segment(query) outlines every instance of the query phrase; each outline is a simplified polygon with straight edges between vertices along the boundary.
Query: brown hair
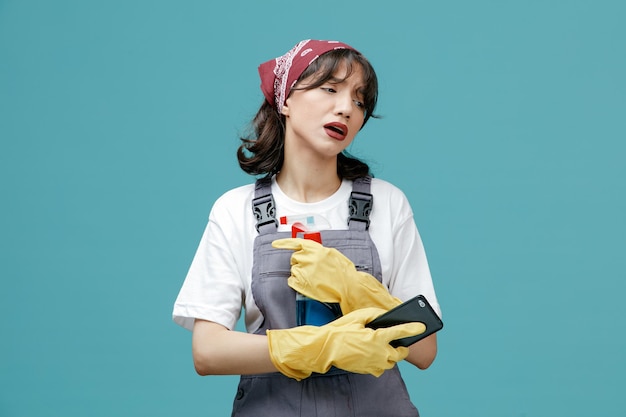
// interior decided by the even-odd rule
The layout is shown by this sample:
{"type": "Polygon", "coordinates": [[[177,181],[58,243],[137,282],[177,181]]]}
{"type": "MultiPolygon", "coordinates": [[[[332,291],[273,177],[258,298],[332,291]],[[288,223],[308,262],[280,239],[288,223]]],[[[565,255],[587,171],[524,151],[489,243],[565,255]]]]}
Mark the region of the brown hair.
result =
{"type": "MultiPolygon", "coordinates": [[[[270,176],[280,171],[283,163],[284,157],[285,116],[277,112],[274,106],[265,100],[251,123],[251,135],[241,138],[242,143],[237,151],[237,157],[241,168],[248,174],[270,176]]],[[[303,89],[310,89],[317,88],[332,78],[341,64],[345,63],[347,70],[345,78],[349,77],[354,69],[354,65],[358,65],[363,72],[364,86],[362,92],[365,114],[363,125],[372,117],[376,118],[374,111],[377,102],[378,84],[374,69],[364,56],[356,51],[349,49],[339,49],[325,53],[318,58],[301,74],[298,81],[315,75],[313,82],[303,89]]],[[[369,167],[366,163],[352,156],[348,152],[344,151],[338,155],[337,170],[339,177],[351,180],[371,174],[369,167]]]]}

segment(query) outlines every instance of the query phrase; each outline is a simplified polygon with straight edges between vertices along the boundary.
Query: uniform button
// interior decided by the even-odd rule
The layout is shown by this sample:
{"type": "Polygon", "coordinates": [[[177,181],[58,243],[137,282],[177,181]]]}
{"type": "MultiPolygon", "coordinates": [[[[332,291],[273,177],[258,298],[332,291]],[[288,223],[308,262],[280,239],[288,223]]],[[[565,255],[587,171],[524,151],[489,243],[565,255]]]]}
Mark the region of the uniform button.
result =
{"type": "Polygon", "coordinates": [[[243,398],[244,394],[244,390],[240,388],[237,391],[236,396],[236,400],[239,400],[243,398]]]}

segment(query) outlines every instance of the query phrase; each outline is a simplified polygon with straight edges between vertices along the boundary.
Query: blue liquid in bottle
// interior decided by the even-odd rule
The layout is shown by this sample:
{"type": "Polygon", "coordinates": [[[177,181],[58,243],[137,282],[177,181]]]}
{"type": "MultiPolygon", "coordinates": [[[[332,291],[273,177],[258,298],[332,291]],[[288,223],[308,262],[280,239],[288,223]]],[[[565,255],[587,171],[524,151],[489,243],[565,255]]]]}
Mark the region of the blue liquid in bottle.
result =
{"type": "Polygon", "coordinates": [[[338,303],[323,303],[298,293],[296,295],[297,326],[304,325],[309,325],[322,326],[332,321],[341,316],[341,311],[338,303]]]}
{"type": "MultiPolygon", "coordinates": [[[[342,312],[338,303],[324,303],[310,298],[296,292],[296,322],[297,326],[306,325],[322,326],[342,316],[342,312]]],[[[292,238],[301,236],[305,239],[311,239],[321,244],[321,236],[320,232],[310,232],[302,223],[296,222],[292,224],[292,238]]],[[[307,217],[307,224],[314,224],[312,216],[307,217]]]]}

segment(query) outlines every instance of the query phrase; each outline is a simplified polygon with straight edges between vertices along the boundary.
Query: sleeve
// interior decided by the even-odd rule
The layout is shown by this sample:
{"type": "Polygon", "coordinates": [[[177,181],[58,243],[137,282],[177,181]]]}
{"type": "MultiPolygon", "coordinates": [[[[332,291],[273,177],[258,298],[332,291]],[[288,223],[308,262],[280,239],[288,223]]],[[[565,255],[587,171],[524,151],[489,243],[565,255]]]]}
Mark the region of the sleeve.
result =
{"type": "Polygon", "coordinates": [[[234,328],[240,316],[244,291],[242,281],[238,271],[236,258],[232,252],[233,242],[232,231],[227,231],[229,222],[220,222],[220,211],[214,206],[209,217],[208,222],[189,270],[174,305],[173,314],[173,321],[187,329],[192,330],[195,319],[202,319],[218,323],[230,329],[234,328]]]}
{"type": "Polygon", "coordinates": [[[419,294],[423,294],[441,318],[441,309],[437,299],[424,246],[413,216],[413,212],[405,195],[400,191],[400,195],[394,198],[398,203],[394,205],[398,211],[393,218],[399,220],[392,226],[393,252],[393,259],[391,279],[389,285],[391,294],[405,301],[419,294]]]}

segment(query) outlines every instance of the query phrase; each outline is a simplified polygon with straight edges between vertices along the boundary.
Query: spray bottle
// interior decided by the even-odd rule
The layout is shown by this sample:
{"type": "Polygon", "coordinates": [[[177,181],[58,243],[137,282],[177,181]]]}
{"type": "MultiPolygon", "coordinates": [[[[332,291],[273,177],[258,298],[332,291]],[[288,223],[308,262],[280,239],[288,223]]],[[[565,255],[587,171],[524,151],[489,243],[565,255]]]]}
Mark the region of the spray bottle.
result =
{"type": "MultiPolygon", "coordinates": [[[[322,326],[334,320],[342,315],[340,307],[338,303],[327,303],[318,301],[305,296],[296,292],[296,322],[297,326],[306,325],[322,326]]],[[[321,234],[319,231],[311,231],[299,221],[292,224],[292,238],[300,237],[322,243],[321,234]]]]}

